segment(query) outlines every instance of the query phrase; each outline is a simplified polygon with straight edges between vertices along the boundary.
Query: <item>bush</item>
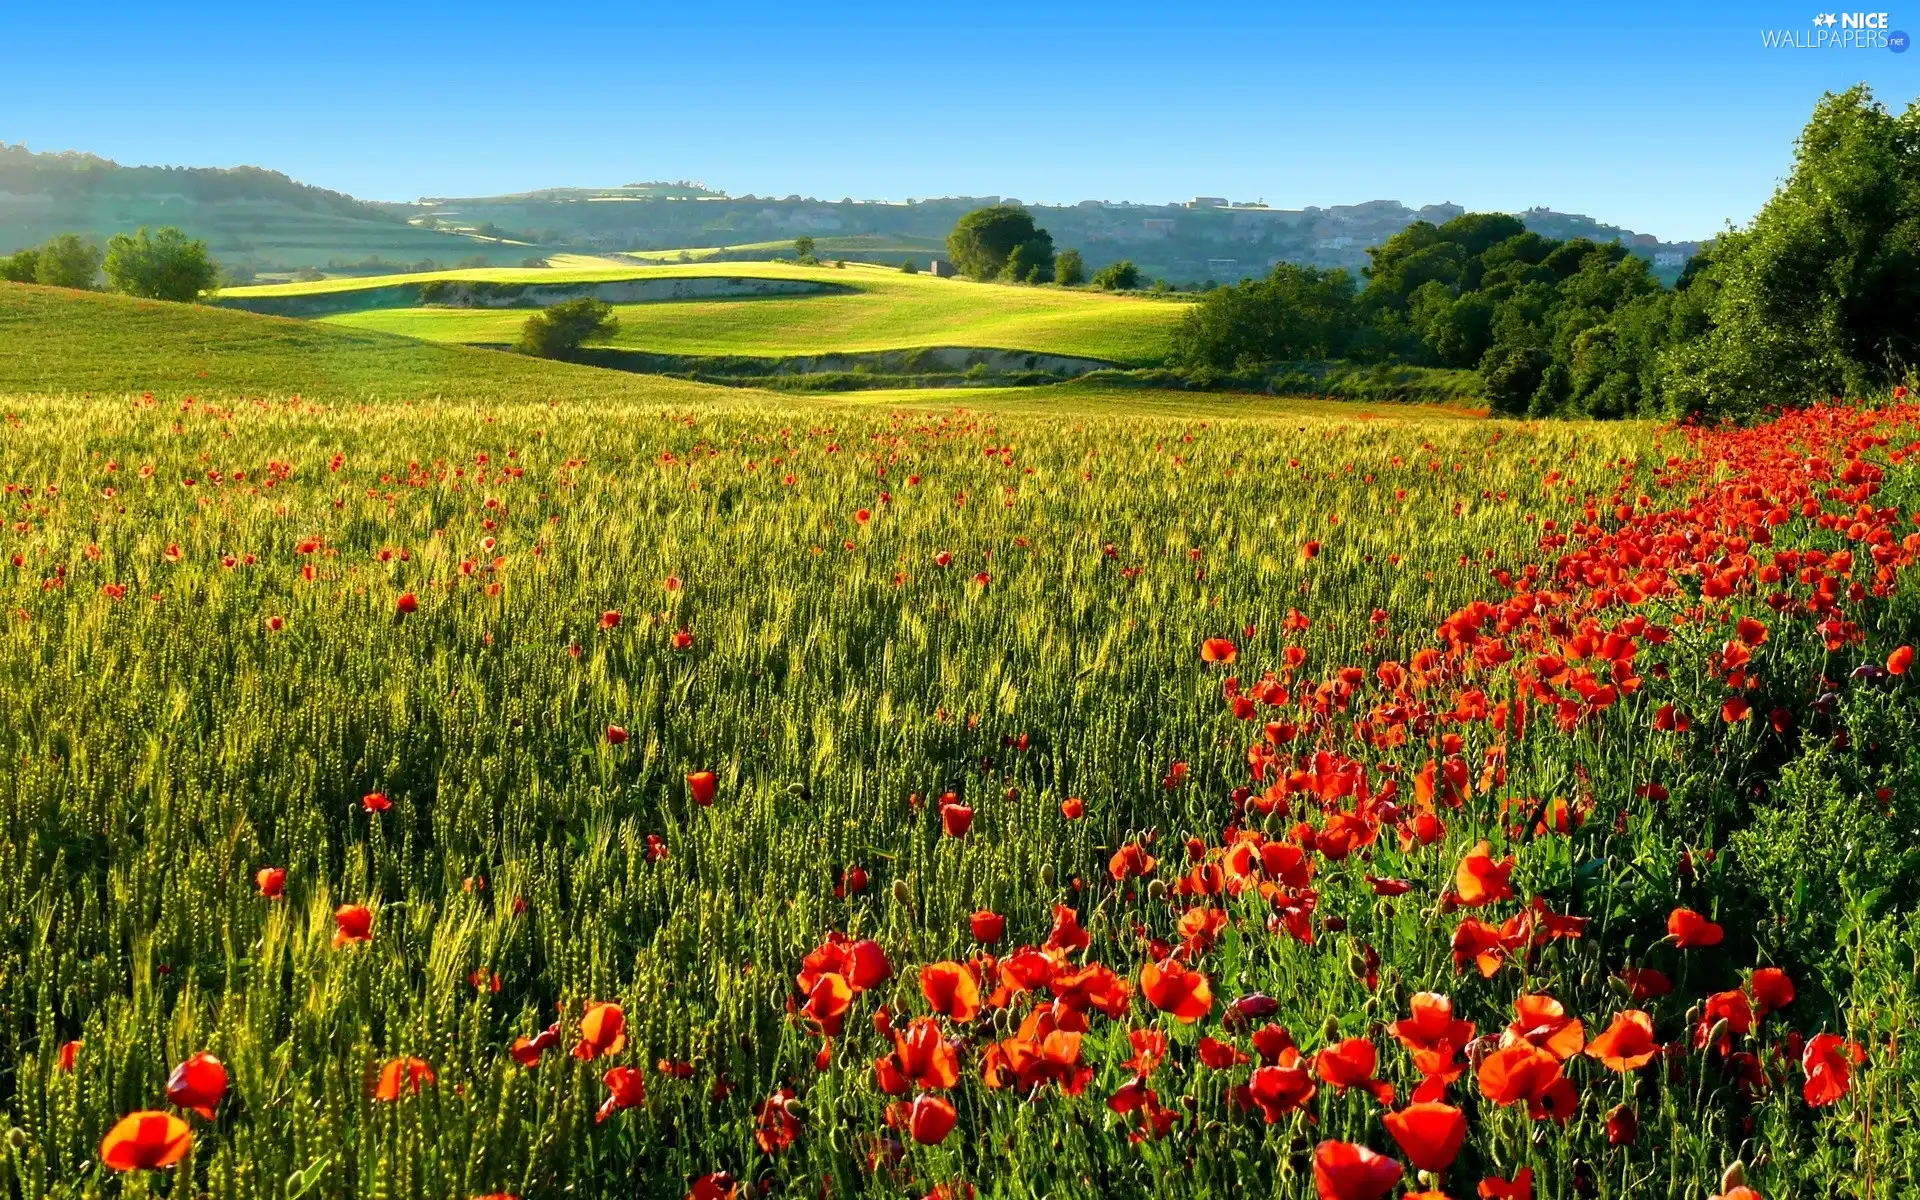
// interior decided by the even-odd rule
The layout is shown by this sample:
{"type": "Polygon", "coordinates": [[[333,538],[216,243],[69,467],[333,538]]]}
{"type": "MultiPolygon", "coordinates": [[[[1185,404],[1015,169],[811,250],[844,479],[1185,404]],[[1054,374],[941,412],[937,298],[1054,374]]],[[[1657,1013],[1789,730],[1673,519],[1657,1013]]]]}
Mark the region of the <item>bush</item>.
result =
{"type": "Polygon", "coordinates": [[[10,282],[23,283],[33,283],[37,281],[37,268],[39,257],[38,248],[24,248],[10,256],[0,259],[0,278],[10,282]]]}
{"type": "Polygon", "coordinates": [[[1054,272],[1054,281],[1062,286],[1078,286],[1086,281],[1086,272],[1084,260],[1080,252],[1074,248],[1061,251],[1056,260],[1054,272]]]}
{"type": "Polygon", "coordinates": [[[1030,213],[1017,206],[999,205],[970,212],[961,218],[947,238],[948,256],[957,270],[975,279],[986,280],[1002,277],[1024,280],[1044,261],[1046,278],[1051,278],[1053,257],[1051,236],[1036,226],[1030,213]],[[1009,271],[1009,260],[1018,249],[1022,255],[1019,274],[1009,271]]]}
{"type": "Polygon", "coordinates": [[[911,259],[905,259],[901,264],[900,269],[903,273],[910,274],[914,274],[918,273],[919,269],[915,260],[911,259]]]}
{"type": "Polygon", "coordinates": [[[1054,276],[1054,258],[1050,237],[1041,230],[1033,240],[1019,244],[1010,252],[1002,272],[1005,278],[1014,282],[1037,284],[1051,282],[1054,276]]]}
{"type": "Polygon", "coordinates": [[[95,287],[102,260],[100,248],[82,241],[78,235],[70,233],[60,235],[48,241],[38,250],[34,281],[42,285],[77,289],[91,289],[95,287]]]}
{"type": "Polygon", "coordinates": [[[1095,286],[1105,290],[1132,290],[1140,285],[1140,273],[1136,265],[1130,260],[1122,260],[1103,268],[1093,276],[1092,282],[1095,286]]]}
{"type": "Polygon", "coordinates": [[[618,323],[609,304],[591,297],[581,297],[559,303],[531,315],[524,324],[516,349],[525,354],[552,359],[569,358],[588,338],[608,336],[617,331],[618,323]]]}
{"type": "Polygon", "coordinates": [[[205,241],[189,238],[179,228],[168,226],[152,234],[143,226],[132,235],[117,234],[109,241],[104,263],[106,275],[114,290],[133,296],[189,303],[218,286],[220,267],[209,255],[205,241]]]}

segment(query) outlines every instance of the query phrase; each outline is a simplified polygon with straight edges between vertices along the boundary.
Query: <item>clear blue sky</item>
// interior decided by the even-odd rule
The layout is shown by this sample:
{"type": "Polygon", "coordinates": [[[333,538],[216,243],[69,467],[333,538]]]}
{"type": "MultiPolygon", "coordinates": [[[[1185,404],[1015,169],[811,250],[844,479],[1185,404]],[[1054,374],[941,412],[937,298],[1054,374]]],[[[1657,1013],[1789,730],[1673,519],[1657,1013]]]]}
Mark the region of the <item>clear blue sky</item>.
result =
{"type": "MultiPolygon", "coordinates": [[[[398,199],[689,177],[737,193],[869,198],[998,193],[1044,203],[1102,199],[1160,202],[1205,193],[1292,207],[1384,198],[1509,210],[1545,204],[1679,240],[1749,218],[1789,165],[1792,141],[1821,91],[1867,82],[1896,109],[1920,94],[1920,51],[1763,49],[1762,28],[1812,32],[1815,2],[1372,4],[1157,0],[840,3],[758,0],[416,4],[392,2],[136,4],[107,0],[92,4],[20,3],[9,12],[7,69],[0,73],[0,139],[44,149],[86,149],[129,164],[261,165],[365,198],[398,199]]],[[[1890,12],[1890,27],[1920,32],[1919,8],[1890,12]]]]}

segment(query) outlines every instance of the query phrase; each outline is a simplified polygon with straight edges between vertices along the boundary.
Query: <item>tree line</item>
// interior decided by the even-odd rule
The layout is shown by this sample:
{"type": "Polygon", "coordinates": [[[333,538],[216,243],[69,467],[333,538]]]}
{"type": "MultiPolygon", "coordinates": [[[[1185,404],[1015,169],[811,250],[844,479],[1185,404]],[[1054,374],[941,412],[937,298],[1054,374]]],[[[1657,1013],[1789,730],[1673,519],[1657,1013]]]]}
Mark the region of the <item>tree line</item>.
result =
{"type": "Polygon", "coordinates": [[[1188,312],[1175,335],[1170,364],[1199,380],[1258,377],[1295,363],[1337,361],[1477,370],[1490,408],[1513,416],[1742,416],[1765,406],[1819,398],[1869,395],[1908,379],[1920,358],[1920,101],[1896,117],[1863,86],[1823,98],[1798,142],[1792,174],[1745,229],[1728,229],[1690,261],[1673,289],[1662,286],[1644,261],[1617,243],[1543,238],[1507,214],[1468,213],[1438,225],[1419,221],[1371,250],[1360,280],[1344,272],[1280,263],[1267,276],[1212,290],[1188,312]]]}
{"type": "MultiPolygon", "coordinates": [[[[996,280],[1015,283],[1077,286],[1088,282],[1084,258],[1077,249],[1055,250],[1051,234],[1037,226],[1030,212],[1015,205],[996,205],[964,214],[946,240],[949,258],[957,271],[976,280],[996,280]]],[[[1129,259],[1109,265],[1093,275],[1092,285],[1108,290],[1127,290],[1140,286],[1140,272],[1129,259]]]]}
{"type": "Polygon", "coordinates": [[[104,248],[73,233],[57,235],[39,246],[22,249],[0,259],[0,280],[78,289],[95,289],[103,274],[111,290],[142,298],[190,302],[216,289],[221,271],[202,240],[188,237],[181,229],[169,226],[151,232],[144,226],[132,234],[113,234],[104,248]]]}

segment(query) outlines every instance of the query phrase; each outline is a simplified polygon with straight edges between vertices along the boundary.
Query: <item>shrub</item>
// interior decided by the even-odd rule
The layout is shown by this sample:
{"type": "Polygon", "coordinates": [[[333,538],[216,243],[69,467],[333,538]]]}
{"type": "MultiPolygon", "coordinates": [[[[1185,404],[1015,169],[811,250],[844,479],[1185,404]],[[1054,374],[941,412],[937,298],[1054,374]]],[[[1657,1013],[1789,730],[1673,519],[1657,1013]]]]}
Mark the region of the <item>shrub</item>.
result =
{"type": "Polygon", "coordinates": [[[1086,272],[1084,258],[1077,249],[1068,249],[1059,253],[1055,262],[1054,281],[1062,286],[1078,286],[1086,281],[1086,272]]]}
{"type": "Polygon", "coordinates": [[[52,238],[38,250],[34,281],[42,285],[77,289],[95,288],[102,261],[102,252],[98,247],[85,242],[76,234],[68,233],[52,238]]]}
{"type": "Polygon", "coordinates": [[[116,292],[146,298],[189,303],[217,287],[220,276],[219,266],[209,255],[205,241],[189,238],[182,230],[168,225],[151,234],[145,226],[132,235],[116,233],[108,244],[104,264],[108,280],[116,292]]]}
{"type": "Polygon", "coordinates": [[[516,348],[522,353],[543,358],[560,359],[568,357],[590,338],[609,336],[618,329],[618,323],[609,304],[592,297],[580,297],[556,304],[533,314],[526,321],[516,348]]]}
{"type": "Polygon", "coordinates": [[[1093,276],[1092,282],[1095,286],[1105,290],[1132,290],[1140,285],[1140,273],[1136,265],[1130,260],[1122,260],[1103,268],[1093,276]]]}

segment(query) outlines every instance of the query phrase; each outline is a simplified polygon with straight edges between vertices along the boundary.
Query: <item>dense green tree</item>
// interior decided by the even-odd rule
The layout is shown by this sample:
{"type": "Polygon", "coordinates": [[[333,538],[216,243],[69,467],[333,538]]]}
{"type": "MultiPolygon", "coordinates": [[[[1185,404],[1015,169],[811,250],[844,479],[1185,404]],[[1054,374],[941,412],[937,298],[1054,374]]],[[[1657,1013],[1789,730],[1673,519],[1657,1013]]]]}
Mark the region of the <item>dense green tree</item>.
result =
{"type": "Polygon", "coordinates": [[[1086,270],[1083,257],[1078,250],[1069,248],[1060,252],[1055,260],[1054,273],[1054,281],[1063,286],[1078,286],[1086,281],[1086,270]]]}
{"type": "Polygon", "coordinates": [[[1359,316],[1354,279],[1346,272],[1281,262],[1267,277],[1213,290],[1186,312],[1174,333],[1170,360],[1179,366],[1247,372],[1269,363],[1345,358],[1365,353],[1368,333],[1359,316]]]}
{"type": "Polygon", "coordinates": [[[523,353],[544,358],[563,359],[572,355],[588,338],[609,336],[618,330],[618,323],[609,304],[591,297],[580,297],[556,304],[532,314],[525,323],[516,348],[523,353]]]}
{"type": "Polygon", "coordinates": [[[814,256],[816,246],[815,239],[807,235],[800,235],[794,239],[794,248],[797,260],[804,264],[812,264],[815,260],[814,256]]]}
{"type": "Polygon", "coordinates": [[[1111,291],[1136,289],[1140,283],[1140,273],[1137,267],[1131,260],[1124,259],[1103,268],[1093,276],[1092,282],[1096,287],[1111,291]]]}
{"type": "Polygon", "coordinates": [[[1034,237],[1015,246],[1009,254],[1002,272],[1003,277],[1011,281],[1032,284],[1051,282],[1054,278],[1055,260],[1051,237],[1045,230],[1037,230],[1034,237]]]}
{"type": "Polygon", "coordinates": [[[37,269],[39,257],[39,248],[24,248],[11,255],[0,259],[0,278],[10,282],[23,283],[37,283],[37,269]]]}
{"type": "Polygon", "coordinates": [[[182,230],[168,225],[150,234],[146,227],[139,228],[134,235],[115,234],[108,243],[104,266],[109,283],[116,291],[143,298],[190,302],[217,287],[221,269],[209,254],[204,240],[189,238],[182,230]]]}
{"type": "Polygon", "coordinates": [[[39,248],[35,266],[35,281],[43,285],[77,289],[90,289],[95,286],[102,260],[102,253],[99,247],[84,241],[75,233],[57,235],[39,248]]]}
{"type": "Polygon", "coordinates": [[[1000,277],[1016,249],[1023,246],[1031,246],[1027,253],[1030,262],[1044,257],[1050,274],[1053,255],[1050,235],[1036,227],[1030,212],[1017,206],[999,205],[972,211],[961,217],[947,239],[948,256],[957,270],[975,279],[986,280],[1000,277]]]}

